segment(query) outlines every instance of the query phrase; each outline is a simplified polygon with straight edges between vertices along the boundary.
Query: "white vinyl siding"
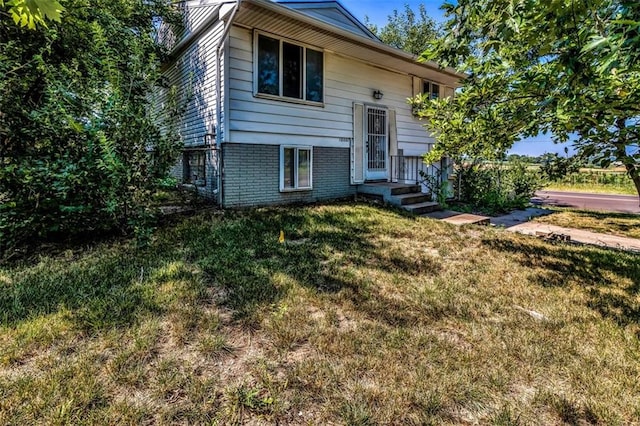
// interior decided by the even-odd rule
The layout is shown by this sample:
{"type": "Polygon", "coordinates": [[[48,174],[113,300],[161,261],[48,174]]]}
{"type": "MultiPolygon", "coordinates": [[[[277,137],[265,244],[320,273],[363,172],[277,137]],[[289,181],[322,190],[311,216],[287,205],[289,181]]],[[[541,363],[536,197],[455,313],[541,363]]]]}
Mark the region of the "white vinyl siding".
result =
{"type": "Polygon", "coordinates": [[[216,21],[219,5],[196,5],[189,3],[185,12],[185,31],[172,40],[175,46],[179,46],[174,53],[176,57],[163,72],[165,87],[156,90],[152,97],[154,111],[163,131],[168,131],[168,124],[172,122],[177,126],[176,130],[185,148],[182,155],[170,172],[183,183],[194,185],[206,197],[214,197],[218,188],[218,164],[217,153],[212,150],[223,130],[219,124],[218,115],[221,98],[218,81],[218,63],[223,61],[218,56],[218,47],[224,28],[224,22],[216,21]],[[204,24],[210,19],[215,20],[205,29],[204,24]],[[199,33],[197,38],[187,37],[195,32],[199,33]],[[176,110],[184,112],[178,115],[176,110]]]}
{"type": "Polygon", "coordinates": [[[372,33],[366,29],[364,25],[356,21],[350,16],[348,11],[344,10],[340,5],[317,3],[307,1],[303,1],[299,3],[287,3],[287,6],[300,11],[300,12],[335,26],[368,38],[375,39],[372,33]]]}
{"type": "Polygon", "coordinates": [[[158,42],[166,48],[170,50],[176,46],[183,40],[198,30],[214,12],[217,16],[219,5],[215,3],[211,4],[195,4],[181,3],[177,8],[182,15],[182,25],[171,25],[161,22],[157,31],[157,36],[158,42]]]}
{"type": "MultiPolygon", "coordinates": [[[[219,98],[217,91],[217,46],[223,31],[223,23],[219,22],[186,49],[181,55],[164,73],[168,85],[176,87],[177,107],[185,107],[185,113],[179,125],[179,132],[185,146],[203,145],[211,142],[210,135],[218,132],[216,104],[219,98]]],[[[169,105],[168,90],[164,89],[161,94],[159,101],[161,106],[169,105]]]]}
{"type": "Polygon", "coordinates": [[[324,108],[309,105],[289,103],[254,97],[253,62],[253,49],[252,30],[233,26],[231,30],[229,60],[229,97],[228,101],[229,127],[228,141],[238,143],[267,144],[299,144],[318,146],[349,148],[353,134],[353,102],[383,106],[396,111],[398,148],[406,155],[419,155],[428,151],[434,142],[423,126],[423,122],[414,117],[406,99],[412,95],[412,77],[378,68],[325,51],[325,67],[324,108]],[[377,88],[385,94],[380,102],[373,99],[372,94],[377,88]]]}

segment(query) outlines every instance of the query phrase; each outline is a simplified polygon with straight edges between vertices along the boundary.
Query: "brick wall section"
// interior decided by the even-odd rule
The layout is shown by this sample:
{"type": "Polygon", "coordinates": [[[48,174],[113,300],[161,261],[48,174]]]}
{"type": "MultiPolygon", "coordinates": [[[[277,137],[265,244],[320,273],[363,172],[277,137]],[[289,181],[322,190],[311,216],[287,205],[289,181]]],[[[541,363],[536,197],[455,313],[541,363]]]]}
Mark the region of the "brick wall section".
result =
{"type": "MultiPolygon", "coordinates": [[[[206,198],[212,202],[217,202],[217,195],[216,191],[218,184],[218,165],[216,156],[218,155],[218,150],[208,150],[206,156],[206,186],[201,187],[197,187],[199,193],[202,197],[206,198]]],[[[183,162],[184,158],[182,152],[179,156],[177,161],[170,170],[170,174],[177,179],[179,185],[183,183],[183,176],[184,166],[183,162]]]]}
{"type": "Polygon", "coordinates": [[[354,196],[356,192],[356,186],[350,184],[350,153],[348,148],[313,147],[313,189],[308,191],[284,192],[279,192],[279,181],[280,147],[276,145],[235,144],[227,143],[223,146],[224,170],[223,201],[224,207],[239,207],[275,204],[305,203],[354,196]]]}

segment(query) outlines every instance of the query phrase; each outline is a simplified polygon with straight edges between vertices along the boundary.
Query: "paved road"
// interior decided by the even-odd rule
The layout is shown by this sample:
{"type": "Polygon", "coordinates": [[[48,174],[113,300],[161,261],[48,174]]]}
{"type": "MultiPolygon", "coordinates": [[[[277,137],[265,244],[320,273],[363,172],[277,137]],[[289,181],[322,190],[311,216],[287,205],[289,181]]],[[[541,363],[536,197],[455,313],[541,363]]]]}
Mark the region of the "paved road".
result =
{"type": "Polygon", "coordinates": [[[614,195],[551,191],[538,191],[532,201],[533,204],[544,206],[570,207],[580,209],[627,213],[640,213],[639,200],[637,196],[614,195]]]}

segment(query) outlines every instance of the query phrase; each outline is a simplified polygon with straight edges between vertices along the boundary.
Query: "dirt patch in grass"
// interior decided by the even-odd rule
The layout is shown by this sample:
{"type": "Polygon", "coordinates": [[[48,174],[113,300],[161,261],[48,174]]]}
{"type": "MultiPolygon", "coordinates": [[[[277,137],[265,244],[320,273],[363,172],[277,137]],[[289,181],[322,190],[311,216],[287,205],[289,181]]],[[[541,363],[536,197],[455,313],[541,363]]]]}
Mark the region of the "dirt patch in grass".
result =
{"type": "Polygon", "coordinates": [[[630,424],[640,417],[640,358],[640,256],[592,248],[557,245],[495,230],[453,226],[433,220],[409,217],[371,206],[347,204],[198,214],[159,230],[150,249],[137,252],[129,242],[103,243],[67,256],[43,254],[0,269],[0,422],[4,424],[57,423],[113,424],[117,423],[330,424],[630,424]],[[277,242],[282,229],[286,242],[277,242]]]}

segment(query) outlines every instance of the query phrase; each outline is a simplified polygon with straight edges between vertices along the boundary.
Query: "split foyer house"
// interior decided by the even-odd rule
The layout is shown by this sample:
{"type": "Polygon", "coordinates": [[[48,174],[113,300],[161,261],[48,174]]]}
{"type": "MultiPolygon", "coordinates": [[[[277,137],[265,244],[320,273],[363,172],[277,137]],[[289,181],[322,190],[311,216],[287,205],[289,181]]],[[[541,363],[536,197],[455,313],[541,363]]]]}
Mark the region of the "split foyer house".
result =
{"type": "MultiPolygon", "coordinates": [[[[413,113],[406,99],[422,91],[433,97],[451,96],[463,75],[430,63],[417,63],[414,56],[384,44],[337,1],[296,1],[242,0],[232,1],[190,0],[181,4],[184,20],[183,26],[160,25],[157,36],[171,48],[171,59],[163,71],[168,83],[179,88],[177,98],[186,103],[178,125],[185,151],[173,171],[182,183],[195,186],[204,195],[227,207],[306,202],[347,197],[366,190],[368,183],[390,182],[386,187],[418,183],[420,172],[447,177],[444,164],[423,165],[421,156],[430,150],[434,142],[413,113]]],[[[168,90],[157,93],[156,102],[168,103],[168,90]]],[[[416,185],[402,192],[421,191],[416,185]]]]}

